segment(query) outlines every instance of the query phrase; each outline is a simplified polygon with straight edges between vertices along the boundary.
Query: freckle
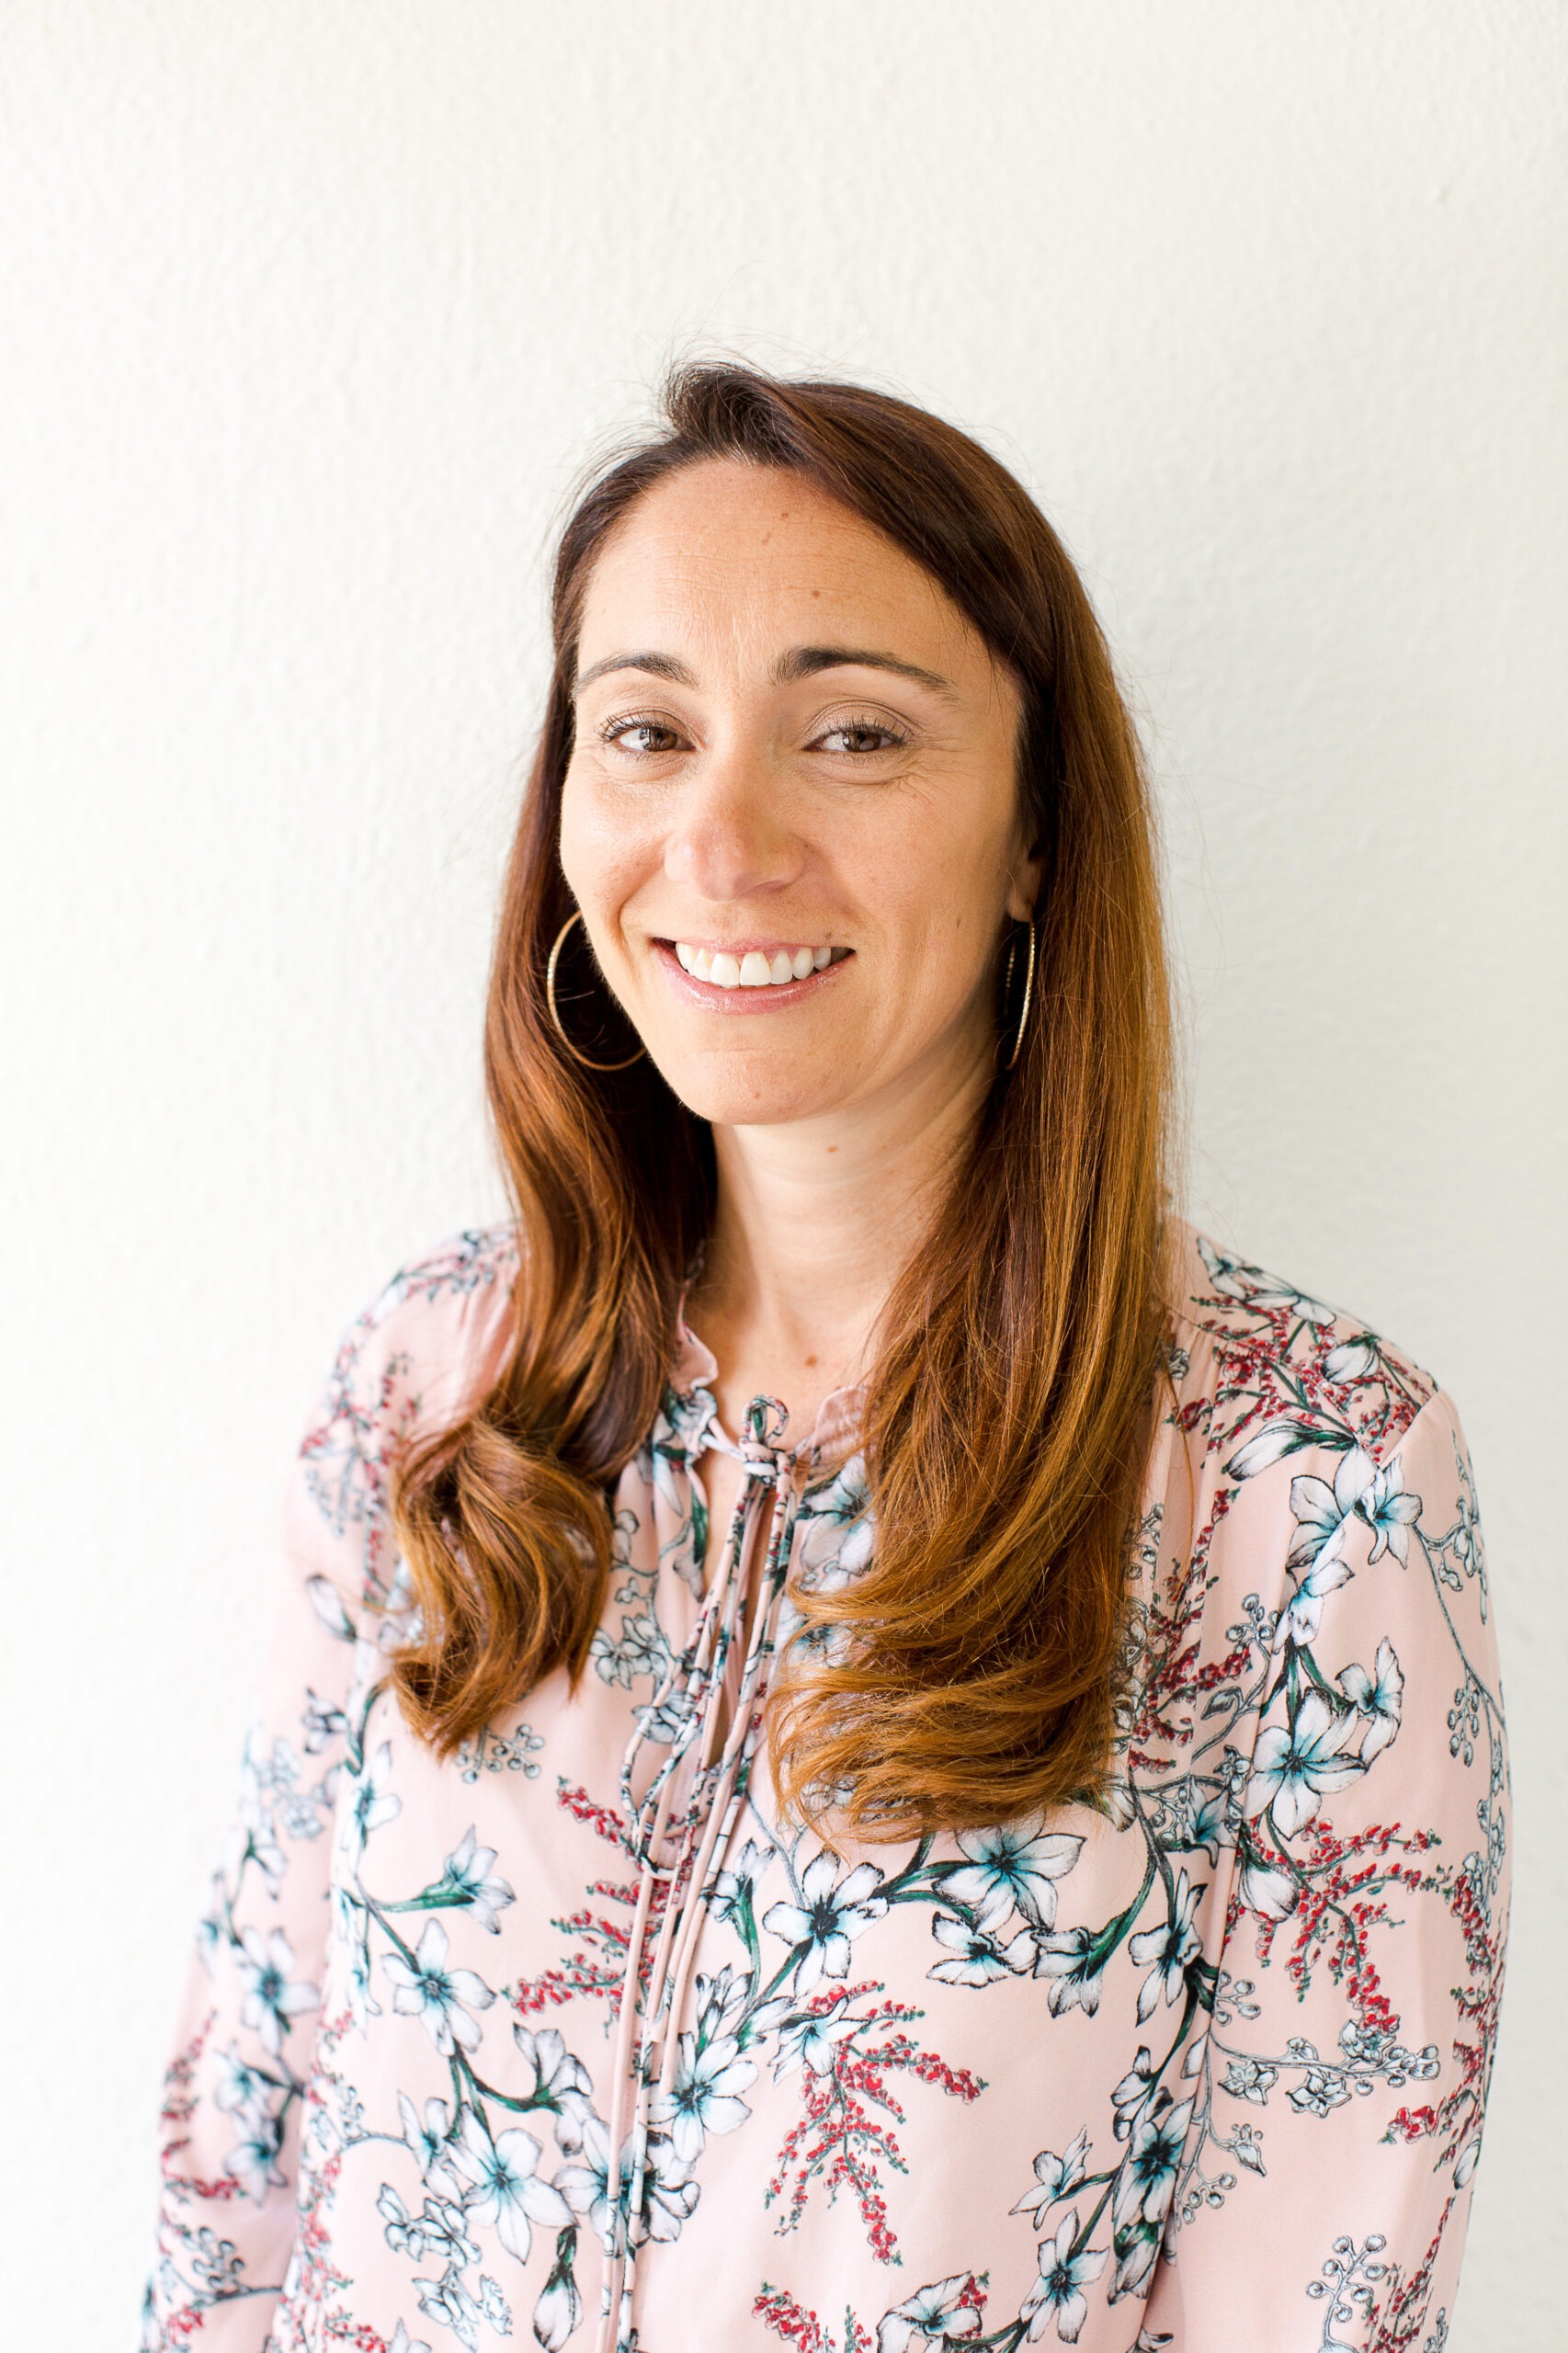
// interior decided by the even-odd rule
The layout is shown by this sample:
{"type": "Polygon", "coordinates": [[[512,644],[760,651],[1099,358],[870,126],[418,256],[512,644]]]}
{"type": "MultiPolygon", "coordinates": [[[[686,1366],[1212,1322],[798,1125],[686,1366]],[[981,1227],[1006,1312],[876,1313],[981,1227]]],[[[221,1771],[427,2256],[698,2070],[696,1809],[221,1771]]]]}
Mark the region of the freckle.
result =
{"type": "Polygon", "coordinates": [[[815,1356],[808,1356],[804,1360],[807,1369],[814,1369],[819,1361],[815,1356]]]}

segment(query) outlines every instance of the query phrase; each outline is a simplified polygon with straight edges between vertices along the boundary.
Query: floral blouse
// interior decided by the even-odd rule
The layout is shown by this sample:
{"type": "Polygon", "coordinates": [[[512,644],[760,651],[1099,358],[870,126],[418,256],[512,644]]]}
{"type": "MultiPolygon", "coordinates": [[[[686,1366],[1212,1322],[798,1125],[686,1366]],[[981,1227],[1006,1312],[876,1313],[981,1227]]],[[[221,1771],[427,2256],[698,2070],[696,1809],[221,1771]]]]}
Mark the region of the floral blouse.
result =
{"type": "Polygon", "coordinates": [[[297,1463],[260,1710],[244,1747],[235,1824],[199,1932],[166,2082],[159,2225],[141,2343],[234,2353],[492,2353],[507,2343],[594,2353],[970,2353],[1061,2341],[1089,2353],[1299,2353],[1444,2347],[1478,2151],[1500,1997],[1507,1897],[1507,1763],[1486,1572],[1464,1438],[1447,1393],[1373,1333],[1192,1234],[1168,1344],[1175,1393],[1153,1444],[1131,1569],[1127,1688],[1105,1803],[891,1846],[829,1847],[775,1812],[762,1737],[769,1664],[794,1622],[791,1586],[855,1576],[874,1544],[852,1392],[838,1392],[798,1446],[773,1400],[754,1400],[739,1441],[716,1420],[712,1358],[684,1326],[664,1406],[613,1497],[615,1574],[579,1688],[553,1676],[443,1763],[406,1730],[387,1681],[388,1655],[411,1621],[386,1508],[389,1460],[409,1432],[448,1420],[503,1351],[516,1240],[509,1229],[468,1234],[399,1275],[347,1336],[297,1463]],[[710,1528],[700,1466],[716,1448],[744,1461],[733,1524],[710,1528]]]}

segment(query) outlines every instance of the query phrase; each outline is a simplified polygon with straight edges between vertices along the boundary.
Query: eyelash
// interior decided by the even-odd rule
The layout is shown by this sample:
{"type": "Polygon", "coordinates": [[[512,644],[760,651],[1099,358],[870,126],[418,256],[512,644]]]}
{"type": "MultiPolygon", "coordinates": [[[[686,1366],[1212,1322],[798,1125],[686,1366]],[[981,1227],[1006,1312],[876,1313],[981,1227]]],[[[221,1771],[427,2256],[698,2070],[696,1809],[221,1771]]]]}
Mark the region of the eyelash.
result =
{"type": "MultiPolygon", "coordinates": [[[[839,716],[832,724],[823,729],[816,742],[828,735],[875,734],[885,739],[870,750],[836,755],[842,756],[859,758],[905,747],[909,738],[882,717],[865,713],[839,716]]],[[[597,733],[606,745],[620,745],[623,737],[641,730],[674,734],[679,733],[669,722],[652,714],[621,714],[603,722],[597,733]]],[[[645,750],[632,756],[655,757],[662,755],[645,750]]]]}

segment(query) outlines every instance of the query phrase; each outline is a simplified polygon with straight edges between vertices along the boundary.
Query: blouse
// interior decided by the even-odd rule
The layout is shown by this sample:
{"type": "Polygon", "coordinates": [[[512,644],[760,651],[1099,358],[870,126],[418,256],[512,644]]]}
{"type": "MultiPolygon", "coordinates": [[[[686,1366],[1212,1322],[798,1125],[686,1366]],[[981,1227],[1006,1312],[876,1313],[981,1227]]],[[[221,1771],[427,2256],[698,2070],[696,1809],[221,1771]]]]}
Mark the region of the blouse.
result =
{"type": "Polygon", "coordinates": [[[613,1574],[585,1675],[552,1674],[444,1762],[409,1732],[388,1681],[388,1654],[415,1622],[387,1508],[391,1459],[409,1435],[447,1423],[503,1360],[517,1243],[511,1228],[468,1233],[401,1272],[347,1334],[294,1468],[260,1705],[244,1747],[236,1813],[192,1957],[162,2109],[162,2195],[141,2344],[225,2353],[490,2353],[506,2344],[609,2353],[969,2353],[1058,2342],[1093,2353],[1295,2353],[1444,2346],[1497,2029],[1507,1904],[1507,1758],[1494,1638],[1471,1470],[1454,1406],[1434,1380],[1369,1330],[1184,1229],[1165,1394],[1130,1560],[1125,1670],[1109,1788],[1101,1802],[897,1845],[828,1845],[775,1808],[763,1737],[770,1662],[798,1620],[790,1591],[854,1577],[875,1543],[853,1391],[835,1392],[799,1444],[776,1401],[754,1400],[738,1439],[716,1417],[713,1358],[683,1322],[665,1402],[613,1495],[613,1574]],[[744,1465],[732,1525],[710,1529],[700,1466],[718,1449],[744,1465]]]}

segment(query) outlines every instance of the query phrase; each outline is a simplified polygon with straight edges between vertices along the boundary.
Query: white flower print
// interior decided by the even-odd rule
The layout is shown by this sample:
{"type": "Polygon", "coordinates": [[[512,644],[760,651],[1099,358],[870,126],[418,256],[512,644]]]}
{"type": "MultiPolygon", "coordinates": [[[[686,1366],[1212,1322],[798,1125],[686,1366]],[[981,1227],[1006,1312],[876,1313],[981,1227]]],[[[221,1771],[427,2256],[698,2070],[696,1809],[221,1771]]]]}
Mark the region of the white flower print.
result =
{"type": "Polygon", "coordinates": [[[450,1900],[465,1906],[477,1924],[492,1933],[499,1934],[497,1914],[517,1900],[509,1883],[491,1870],[497,1859],[497,1849],[478,1847],[474,1826],[471,1825],[457,1847],[446,1857],[439,1894],[450,1891],[450,1900]]]}
{"type": "Polygon", "coordinates": [[[531,2080],[517,2090],[526,2104],[556,2111],[556,2138],[563,2150],[579,2150],[586,2120],[592,2113],[592,2082],[583,2063],[568,2051],[560,2030],[549,2028],[537,2033],[517,2022],[513,2027],[514,2042],[530,2072],[531,2080]]]}
{"type": "Polygon", "coordinates": [[[651,2111],[656,2123],[668,2128],[676,2154],[684,2166],[695,2165],[701,2154],[707,2134],[730,2132],[745,2121],[751,2111],[737,2095],[754,2081],[757,2072],[755,2063],[741,2056],[734,2039],[722,2036],[699,2051],[697,2034],[687,2031],[678,2036],[676,2069],[669,2090],[656,2097],[651,2111]]]}
{"type": "Polygon", "coordinates": [[[1193,2106],[1191,2099],[1172,2107],[1163,2093],[1132,2130],[1127,2158],[1115,2193],[1114,2214],[1118,2227],[1124,2229],[1138,2221],[1157,2224],[1162,2221],[1170,2199],[1193,2106]]]}
{"type": "Polygon", "coordinates": [[[1363,1335],[1342,1343],[1330,1351],[1324,1359],[1324,1373],[1328,1381],[1337,1384],[1351,1384],[1365,1379],[1377,1362],[1378,1353],[1376,1343],[1370,1336],[1363,1335]]]}
{"type": "Polygon", "coordinates": [[[771,1858],[771,1848],[747,1838],[735,1860],[721,1869],[708,1889],[709,1904],[716,1919],[739,1924],[744,1907],[749,1904],[755,1893],[756,1880],[771,1858]]]}
{"type": "Polygon", "coordinates": [[[1285,1565],[1300,1578],[1296,1594],[1285,1614],[1276,1642],[1278,1648],[1288,1631],[1301,1645],[1309,1644],[1318,1633],[1324,1596],[1347,1581],[1352,1572],[1343,1559],[1343,1549],[1352,1523],[1358,1518],[1373,1531],[1369,1566],[1388,1552],[1404,1566],[1408,1560],[1410,1526],[1420,1514],[1420,1498],[1404,1491],[1399,1461],[1379,1468],[1360,1447],[1352,1447],[1342,1455],[1331,1487],[1322,1477],[1301,1474],[1291,1481],[1290,1500],[1298,1529],[1285,1565]]]}
{"type": "Polygon", "coordinates": [[[1302,2112],[1324,2116],[1347,2100],[1350,2095],[1345,2076],[1339,2070],[1331,2067],[1311,2066],[1300,2083],[1287,2094],[1291,2106],[1302,2112]]]}
{"type": "Polygon", "coordinates": [[[1229,2062],[1223,2082],[1223,2088],[1233,2097],[1244,2099],[1259,2106],[1267,2105],[1268,2093],[1278,2079],[1278,2069],[1272,2063],[1243,2055],[1229,2062]]]}
{"type": "Polygon", "coordinates": [[[1392,1643],[1385,1638],[1379,1643],[1372,1676],[1355,1663],[1343,1669],[1338,1679],[1343,1692],[1362,1717],[1369,1720],[1359,1752],[1368,1763],[1391,1744],[1399,1729],[1403,1697],[1403,1677],[1392,1643]]]}
{"type": "Polygon", "coordinates": [[[747,2011],[753,1984],[750,1975],[727,1964],[711,1975],[699,1972],[695,1987],[699,2035],[706,2044],[736,2032],[747,2011]]]}
{"type": "Polygon", "coordinates": [[[1352,1447],[1340,1454],[1332,1486],[1320,1476],[1303,1473],[1291,1479],[1290,1507],[1298,1527],[1286,1559],[1286,1567],[1295,1573],[1341,1548],[1358,1503],[1376,1477],[1376,1465],[1359,1447],[1352,1447]]]}
{"type": "Polygon", "coordinates": [[[812,2010],[789,2019],[780,2030],[773,2073],[778,2081],[802,2064],[818,2077],[832,2073],[835,2047],[856,2032],[859,2022],[849,2011],[847,1992],[840,1988],[824,2008],[812,2010]]]}
{"type": "Polygon", "coordinates": [[[1201,1949],[1201,1942],[1192,1922],[1203,1887],[1190,1887],[1185,1869],[1177,1872],[1166,1919],[1157,1927],[1131,1936],[1129,1946],[1131,1959],[1141,1967],[1152,1961],[1156,1964],[1140,1989],[1137,2005],[1137,2019],[1142,2024],[1153,2011],[1162,1995],[1168,2006],[1182,1997],[1187,1962],[1201,1949]]]}
{"type": "Polygon", "coordinates": [[[1350,1749],[1361,1722],[1355,1709],[1335,1706],[1315,1687],[1301,1700],[1293,1725],[1268,1725],[1259,1733],[1244,1808],[1249,1821],[1268,1811],[1281,1837],[1291,1837],[1317,1814],[1324,1795],[1346,1787],[1366,1768],[1359,1749],[1350,1749]]]}
{"type": "Polygon", "coordinates": [[[1032,1926],[1048,1929],[1054,1927],[1057,1897],[1056,1881],[1070,1873],[1083,1847],[1083,1837],[1070,1834],[1032,1832],[1028,1824],[1016,1823],[991,1829],[959,1831],[955,1839],[967,1861],[946,1871],[943,1883],[946,1895],[975,1911],[983,1928],[992,1929],[1014,1908],[1032,1926]]]}
{"type": "Polygon", "coordinates": [[[1005,1948],[983,1928],[973,1928],[952,1914],[936,1913],[931,1921],[933,1938],[951,1949],[952,1958],[935,1963],[926,1974],[936,1981],[980,1987],[1029,1969],[1035,1940],[1028,1928],[1021,1928],[1005,1948]]]}
{"type": "Polygon", "coordinates": [[[393,1773],[391,1744],[382,1743],[367,1767],[360,1773],[345,1813],[344,1857],[350,1869],[357,1866],[370,1833],[401,1813],[402,1799],[389,1789],[393,1773]]]}
{"type": "Polygon", "coordinates": [[[659,2243],[674,2243],[698,2203],[700,2187],[691,2178],[667,2134],[655,2131],[649,2135],[647,2145],[648,2168],[644,2187],[644,2208],[635,2225],[637,2234],[659,2243]]]}
{"type": "Polygon", "coordinates": [[[464,2004],[479,2010],[489,2007],[495,1995],[478,1975],[465,1968],[447,1970],[448,1938],[440,1923],[430,1919],[426,1925],[412,1964],[399,1952],[388,1952],[382,1959],[382,1969],[394,1987],[393,2008],[400,2013],[422,2017],[438,2050],[449,2057],[458,2045],[472,2052],[481,2041],[483,2029],[464,2004]]]}
{"type": "Polygon", "coordinates": [[[557,2264],[535,2304],[532,2319],[533,2336],[545,2353],[559,2353],[580,2323],[583,2305],[569,2262],[557,2264]]]}
{"type": "Polygon", "coordinates": [[[277,1928],[267,1938],[253,1926],[243,1930],[234,1963],[244,1993],[241,2023],[254,2029],[269,2053],[278,2056],[294,2016],[317,2006],[317,1989],[307,1982],[292,1982],[293,1949],[286,1932],[277,1928]]]}
{"type": "Polygon", "coordinates": [[[265,2200],[268,2189],[282,2185],[286,2179],[276,2163],[282,2141],[278,2120],[264,2112],[256,2112],[242,2120],[246,2125],[241,2138],[226,2154],[225,2170],[258,2205],[265,2200]]]}
{"type": "Polygon", "coordinates": [[[839,1858],[824,1847],[807,1867],[800,1881],[804,1903],[777,1902],[767,1913],[762,1925],[789,1944],[806,1947],[795,1984],[800,1993],[811,1992],[824,1977],[842,1979],[848,1973],[852,1938],[886,1913],[886,1900],[875,1892],[881,1884],[882,1874],[869,1862],[856,1866],[840,1882],[836,1878],[839,1858]]]}
{"type": "Polygon", "coordinates": [[[215,2063],[213,2097],[216,2107],[225,2113],[240,2114],[265,2101],[269,2086],[267,2077],[244,2060],[236,2042],[232,2041],[227,2050],[219,2055],[215,2063]]]}
{"type": "Polygon", "coordinates": [[[362,2029],[369,2018],[381,2015],[381,2006],[373,1995],[369,1937],[369,1918],[366,1906],[357,1899],[351,1887],[335,1880],[329,1893],[335,1940],[346,1957],[349,2009],[357,2026],[362,2029]]]}
{"type": "Polygon", "coordinates": [[[1113,2090],[1114,2130],[1117,2140],[1127,2139],[1154,2096],[1154,2077],[1151,2052],[1147,2046],[1139,2046],[1133,2065],[1113,2090]]]}
{"type": "Polygon", "coordinates": [[[1046,2214],[1051,2205],[1074,2193],[1084,2182],[1088,2147],[1086,2130],[1081,2129],[1062,2157],[1048,2150],[1040,2152],[1032,2162],[1036,2183],[1010,2210],[1014,2213],[1028,2213],[1036,2231],[1044,2231],[1046,2214]]]}
{"type": "Polygon", "coordinates": [[[980,2333],[982,2312],[971,2300],[971,2275],[961,2273],[926,2286],[885,2314],[879,2325],[876,2342],[877,2353],[908,2353],[908,2348],[935,2345],[940,2347],[980,2333]]]}
{"type": "Polygon", "coordinates": [[[1078,2216],[1074,2209],[1065,2218],[1053,2239],[1046,2239],[1038,2249],[1039,2276],[1020,2306],[1020,2316],[1028,2321],[1027,2342],[1037,2342],[1052,2324],[1061,2341],[1075,2343],[1088,2311],[1082,2289],[1098,2277],[1107,2261],[1107,2250],[1073,2251],[1078,2234],[1078,2216]]]}
{"type": "Polygon", "coordinates": [[[1309,1323],[1323,1328],[1333,1325],[1337,1319],[1334,1310],[1227,1251],[1217,1248],[1206,1237],[1199,1235],[1196,1244],[1215,1293],[1246,1305],[1286,1308],[1309,1323]]]}
{"type": "Polygon", "coordinates": [[[556,2188],[536,2177],[540,2151],[539,2141],[521,2128],[508,2128],[492,2137],[472,2109],[466,2109],[454,2154],[458,2168],[474,2187],[465,2201],[471,2217],[492,2223],[503,2246],[519,2261],[527,2259],[531,2243],[531,2222],[560,2227],[571,2218],[567,2202],[556,2188]]]}
{"type": "Polygon", "coordinates": [[[1053,2016],[1076,2006],[1092,2016],[1097,2012],[1103,1988],[1103,1972],[1106,1957],[1094,1928],[1083,1926],[1037,1938],[1032,1974],[1050,1981],[1047,2004],[1053,2016]]]}
{"type": "Polygon", "coordinates": [[[422,2120],[407,2092],[399,2089],[397,2103],[403,2138],[419,2166],[421,2177],[428,2186],[453,2196],[462,2196],[462,2183],[452,2163],[453,2120],[447,2101],[436,2096],[426,2098],[422,2120]]]}
{"type": "Polygon", "coordinates": [[[1300,1898],[1300,1886],[1288,1871],[1250,1852],[1243,1863],[1240,1892],[1244,1904],[1261,1918],[1278,1921],[1292,1913],[1300,1898]]]}
{"type": "MultiPolygon", "coordinates": [[[[608,2124],[591,2111],[583,2120],[580,2147],[571,2162],[560,2168],[555,2177],[556,2185],[574,2214],[586,2218],[598,2239],[608,2249],[616,2222],[616,2207],[611,2193],[608,2124]]],[[[619,2174],[622,2191],[630,2173],[629,2153],[623,2149],[619,2174]]]]}

